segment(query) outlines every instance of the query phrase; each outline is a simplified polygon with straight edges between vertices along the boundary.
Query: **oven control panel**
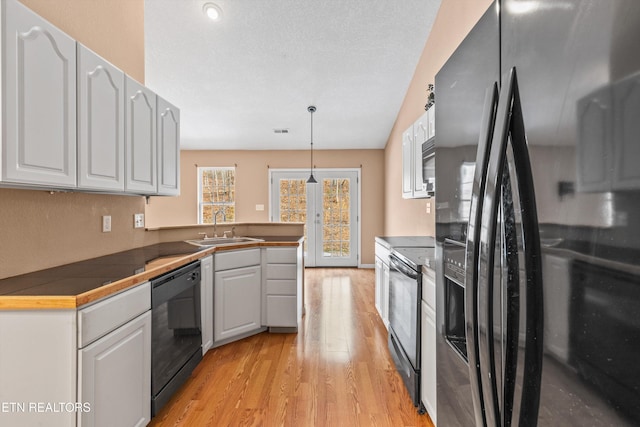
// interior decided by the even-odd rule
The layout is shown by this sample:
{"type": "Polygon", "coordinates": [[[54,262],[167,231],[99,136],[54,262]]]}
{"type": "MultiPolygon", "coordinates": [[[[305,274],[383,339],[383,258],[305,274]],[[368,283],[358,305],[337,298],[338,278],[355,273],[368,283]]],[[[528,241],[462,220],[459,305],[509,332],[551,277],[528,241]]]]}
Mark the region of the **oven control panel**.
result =
{"type": "Polygon", "coordinates": [[[452,240],[445,239],[443,246],[443,256],[444,276],[454,281],[460,285],[464,286],[465,280],[466,244],[452,240]]]}

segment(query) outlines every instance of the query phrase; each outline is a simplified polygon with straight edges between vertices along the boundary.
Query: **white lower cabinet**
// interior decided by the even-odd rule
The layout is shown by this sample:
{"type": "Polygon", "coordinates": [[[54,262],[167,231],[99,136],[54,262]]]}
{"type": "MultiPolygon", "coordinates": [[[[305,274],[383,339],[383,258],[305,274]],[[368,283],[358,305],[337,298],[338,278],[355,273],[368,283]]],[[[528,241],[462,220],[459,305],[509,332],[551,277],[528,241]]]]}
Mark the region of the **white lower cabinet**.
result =
{"type": "Polygon", "coordinates": [[[78,412],[78,426],[144,426],[150,421],[151,347],[151,315],[148,311],[86,347],[78,351],[78,402],[88,406],[90,410],[78,412]]]}
{"type": "Polygon", "coordinates": [[[0,413],[0,424],[21,427],[40,425],[49,427],[90,426],[144,426],[150,421],[151,383],[151,285],[147,282],[79,309],[37,310],[0,310],[0,342],[2,346],[0,353],[0,402],[21,402],[12,412],[0,413]]]}
{"type": "Polygon", "coordinates": [[[436,323],[435,300],[435,272],[429,269],[427,273],[422,273],[422,285],[421,320],[421,400],[429,415],[435,425],[437,422],[437,376],[436,353],[436,323]]]}
{"type": "Polygon", "coordinates": [[[390,275],[389,263],[388,259],[390,250],[381,244],[376,242],[375,247],[375,254],[376,258],[375,267],[375,305],[377,310],[383,321],[384,325],[388,328],[389,287],[390,275]]]}
{"type": "Polygon", "coordinates": [[[78,311],[78,402],[88,406],[89,410],[78,411],[77,426],[145,426],[151,419],[151,294],[150,283],[146,283],[93,304],[78,311]]]}
{"type": "Polygon", "coordinates": [[[266,306],[266,326],[273,328],[279,327],[288,328],[297,328],[301,313],[301,289],[297,289],[299,284],[301,288],[301,279],[299,271],[302,267],[298,265],[298,248],[292,247],[277,247],[275,248],[266,248],[266,277],[265,284],[266,306]]]}
{"type": "Polygon", "coordinates": [[[213,302],[214,284],[213,261],[213,256],[209,255],[201,260],[201,311],[202,349],[203,355],[213,346],[213,302]]]}
{"type": "Polygon", "coordinates": [[[214,341],[220,341],[250,332],[261,327],[261,316],[260,305],[261,297],[260,274],[260,266],[254,266],[223,271],[215,273],[214,311],[215,315],[214,324],[214,341]]]}
{"type": "Polygon", "coordinates": [[[261,328],[261,265],[260,248],[252,249],[215,253],[214,300],[214,343],[227,342],[234,338],[243,336],[261,328]]]}

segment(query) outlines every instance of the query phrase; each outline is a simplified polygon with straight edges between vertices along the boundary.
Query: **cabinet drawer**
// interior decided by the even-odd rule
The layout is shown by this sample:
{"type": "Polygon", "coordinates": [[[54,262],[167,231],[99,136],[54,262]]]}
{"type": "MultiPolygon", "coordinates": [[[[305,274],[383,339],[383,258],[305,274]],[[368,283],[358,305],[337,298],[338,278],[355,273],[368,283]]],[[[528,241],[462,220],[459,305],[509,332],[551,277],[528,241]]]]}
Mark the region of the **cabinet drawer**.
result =
{"type": "Polygon", "coordinates": [[[297,248],[293,247],[282,247],[280,248],[267,248],[267,263],[270,264],[284,263],[295,264],[297,261],[297,248]]]}
{"type": "Polygon", "coordinates": [[[296,279],[297,269],[295,264],[267,264],[267,279],[296,279]]]}
{"type": "Polygon", "coordinates": [[[269,295],[267,298],[267,326],[272,327],[293,327],[297,326],[297,315],[296,296],[291,296],[269,295]]]}
{"type": "Polygon", "coordinates": [[[267,280],[267,295],[296,295],[296,289],[297,281],[289,279],[280,279],[278,280],[267,280]]]}
{"type": "Polygon", "coordinates": [[[85,346],[138,316],[151,308],[151,296],[150,283],[148,282],[85,308],[78,311],[78,345],[80,349],[85,346]]]}
{"type": "Polygon", "coordinates": [[[252,266],[261,264],[261,255],[259,247],[254,249],[238,250],[227,251],[218,253],[215,254],[215,261],[214,263],[215,271],[222,271],[237,268],[252,266]]]}
{"type": "Polygon", "coordinates": [[[435,273],[429,269],[425,274],[425,270],[423,268],[422,281],[422,298],[430,308],[435,309],[436,305],[436,296],[435,273]]]}

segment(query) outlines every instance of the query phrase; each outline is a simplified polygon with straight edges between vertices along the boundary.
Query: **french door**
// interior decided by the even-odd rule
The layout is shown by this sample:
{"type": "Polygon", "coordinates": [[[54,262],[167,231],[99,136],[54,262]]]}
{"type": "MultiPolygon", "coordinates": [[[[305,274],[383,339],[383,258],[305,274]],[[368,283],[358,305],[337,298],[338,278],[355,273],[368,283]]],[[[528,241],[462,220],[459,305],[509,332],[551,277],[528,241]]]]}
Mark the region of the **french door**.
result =
{"type": "Polygon", "coordinates": [[[309,170],[270,170],[271,192],[270,214],[272,222],[305,222],[305,265],[311,267],[327,267],[358,266],[359,227],[358,206],[359,169],[315,169],[314,174],[318,184],[306,184],[309,170]]]}

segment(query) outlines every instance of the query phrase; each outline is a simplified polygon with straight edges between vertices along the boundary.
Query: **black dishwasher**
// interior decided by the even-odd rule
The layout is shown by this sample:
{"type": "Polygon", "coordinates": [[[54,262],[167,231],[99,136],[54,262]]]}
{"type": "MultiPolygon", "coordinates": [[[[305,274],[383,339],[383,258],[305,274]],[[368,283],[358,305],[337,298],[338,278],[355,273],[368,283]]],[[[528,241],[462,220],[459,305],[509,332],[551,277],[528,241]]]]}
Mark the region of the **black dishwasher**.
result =
{"type": "Polygon", "coordinates": [[[157,278],[151,281],[152,293],[152,350],[151,361],[152,371],[151,375],[152,399],[151,404],[152,416],[155,416],[171,397],[189,377],[192,371],[202,358],[202,340],[200,316],[200,283],[201,279],[200,262],[196,261],[157,278]]]}

